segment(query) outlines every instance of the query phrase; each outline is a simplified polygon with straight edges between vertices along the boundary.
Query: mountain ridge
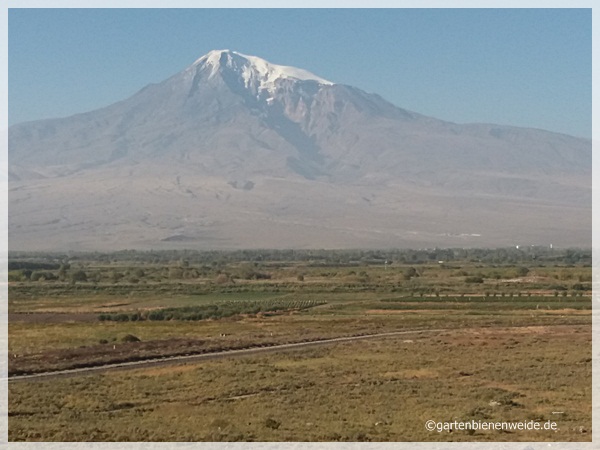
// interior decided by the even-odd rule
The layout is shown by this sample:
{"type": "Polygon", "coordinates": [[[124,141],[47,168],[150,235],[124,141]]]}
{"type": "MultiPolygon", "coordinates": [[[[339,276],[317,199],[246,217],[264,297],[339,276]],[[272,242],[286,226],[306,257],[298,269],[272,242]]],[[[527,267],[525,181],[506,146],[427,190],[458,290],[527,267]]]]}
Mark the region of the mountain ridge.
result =
{"type": "Polygon", "coordinates": [[[280,66],[235,52],[213,50],[165,81],[147,86],[129,98],[100,109],[68,117],[18,124],[9,128],[9,245],[50,245],[42,236],[51,229],[57,246],[94,246],[97,233],[112,235],[113,246],[179,245],[173,235],[196,235],[184,245],[244,247],[262,242],[262,247],[291,245],[323,247],[331,241],[342,247],[389,245],[396,246],[438,244],[493,245],[525,240],[591,244],[591,141],[549,131],[490,124],[458,124],[424,116],[395,106],[379,96],[351,86],[332,83],[302,69],[280,66]],[[254,227],[274,230],[262,239],[242,237],[256,235],[240,217],[259,217],[254,227]],[[110,210],[122,211],[123,219],[105,222],[96,205],[105,203],[110,210]],[[118,205],[139,203],[157,220],[118,205]],[[483,218],[480,201],[496,204],[501,214],[491,211],[483,218]],[[349,237],[343,215],[362,224],[349,237]],[[320,200],[309,204],[295,192],[300,187],[320,200]],[[332,222],[321,239],[314,230],[315,225],[332,222]],[[97,180],[104,180],[105,189],[119,194],[104,198],[97,180]],[[153,204],[143,196],[148,194],[170,199],[153,204]],[[296,229],[296,238],[291,238],[285,228],[296,229]],[[355,209],[351,213],[334,205],[345,205],[355,209]],[[27,223],[47,224],[33,230],[27,223]],[[74,195],[81,200],[68,202],[67,195],[74,195]],[[202,208],[202,217],[189,209],[202,208]],[[124,223],[131,232],[118,231],[124,223]],[[402,206],[385,209],[385,203],[402,206]],[[572,217],[562,217],[567,207],[572,217]],[[524,228],[517,233],[511,223],[524,228]],[[266,186],[279,186],[274,193],[266,186]],[[77,208],[89,214],[80,217],[77,208]],[[80,193],[72,194],[73,183],[80,193]],[[77,232],[67,237],[74,225],[77,232]],[[342,217],[330,217],[334,210],[342,217]],[[289,74],[302,74],[303,80],[289,74]]]}

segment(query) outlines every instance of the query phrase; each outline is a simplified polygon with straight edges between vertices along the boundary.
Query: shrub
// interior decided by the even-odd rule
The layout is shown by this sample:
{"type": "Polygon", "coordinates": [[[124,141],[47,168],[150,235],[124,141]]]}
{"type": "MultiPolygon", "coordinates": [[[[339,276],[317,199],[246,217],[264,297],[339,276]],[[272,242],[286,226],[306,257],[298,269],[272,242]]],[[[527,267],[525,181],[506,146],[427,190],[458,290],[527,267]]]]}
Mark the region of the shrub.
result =
{"type": "Polygon", "coordinates": [[[517,267],[515,270],[517,278],[518,277],[522,277],[526,276],[529,272],[529,269],[525,267],[517,267]]]}
{"type": "Polygon", "coordinates": [[[143,278],[145,276],[145,272],[140,268],[137,269],[133,271],[133,276],[134,276],[139,279],[139,278],[143,278]]]}
{"type": "Polygon", "coordinates": [[[466,277],[465,280],[466,283],[483,283],[484,281],[482,277],[476,276],[469,276],[471,277],[466,277]]]}
{"type": "Polygon", "coordinates": [[[229,281],[229,277],[226,274],[222,273],[218,275],[215,280],[215,283],[220,285],[225,284],[229,281]]]}
{"type": "Polygon", "coordinates": [[[80,270],[78,270],[71,275],[71,280],[74,282],[86,282],[87,280],[87,275],[84,271],[80,270]]]}
{"type": "Polygon", "coordinates": [[[164,320],[164,314],[162,310],[153,310],[155,311],[151,311],[148,315],[148,319],[156,321],[157,320],[164,320]]]}
{"type": "Polygon", "coordinates": [[[183,271],[182,269],[177,267],[174,267],[169,269],[169,278],[172,279],[181,279],[183,276],[183,271]]]}
{"type": "Polygon", "coordinates": [[[35,271],[30,275],[30,281],[35,281],[56,280],[58,277],[51,272],[47,272],[35,271]]]}
{"type": "Polygon", "coordinates": [[[23,271],[19,270],[8,271],[8,281],[10,282],[17,281],[22,281],[27,278],[25,277],[24,277],[22,272],[23,271]]]}
{"type": "Polygon", "coordinates": [[[265,422],[265,426],[268,428],[274,429],[274,430],[279,428],[281,424],[280,422],[276,420],[271,418],[267,418],[265,422]]]}

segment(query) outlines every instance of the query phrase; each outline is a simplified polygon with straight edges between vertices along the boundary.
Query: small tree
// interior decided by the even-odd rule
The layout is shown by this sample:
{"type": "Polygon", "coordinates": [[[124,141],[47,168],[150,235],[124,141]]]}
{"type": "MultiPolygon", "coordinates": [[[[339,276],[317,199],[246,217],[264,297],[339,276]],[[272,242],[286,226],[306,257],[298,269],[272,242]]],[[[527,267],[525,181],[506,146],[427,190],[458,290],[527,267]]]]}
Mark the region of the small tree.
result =
{"type": "Polygon", "coordinates": [[[61,265],[58,272],[58,277],[60,281],[66,281],[67,279],[67,273],[70,266],[69,264],[61,264],[61,265]]]}
{"type": "Polygon", "coordinates": [[[183,271],[181,268],[177,267],[173,267],[169,269],[169,278],[172,279],[181,279],[183,276],[183,271]]]}
{"type": "Polygon", "coordinates": [[[86,282],[87,280],[87,275],[84,271],[80,270],[78,270],[71,275],[71,280],[74,282],[86,282]]]}
{"type": "Polygon", "coordinates": [[[403,273],[404,278],[405,280],[409,280],[414,277],[418,275],[418,274],[415,268],[414,267],[410,267],[406,269],[405,269],[403,273]]]}
{"type": "Polygon", "coordinates": [[[219,285],[225,284],[229,281],[229,277],[225,273],[221,273],[216,277],[215,282],[217,284],[221,284],[219,285]]]}
{"type": "Polygon", "coordinates": [[[516,273],[517,277],[523,277],[527,275],[529,273],[529,269],[525,267],[517,267],[516,269],[516,273]]]}

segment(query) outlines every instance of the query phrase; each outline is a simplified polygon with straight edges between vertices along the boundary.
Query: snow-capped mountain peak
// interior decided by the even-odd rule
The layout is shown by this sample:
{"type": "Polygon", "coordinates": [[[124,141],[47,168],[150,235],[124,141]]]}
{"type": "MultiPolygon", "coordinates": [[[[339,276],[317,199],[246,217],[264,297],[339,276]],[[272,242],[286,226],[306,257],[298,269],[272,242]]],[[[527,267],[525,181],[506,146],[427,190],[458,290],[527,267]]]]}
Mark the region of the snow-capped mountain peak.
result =
{"type": "Polygon", "coordinates": [[[283,79],[289,79],[306,81],[310,80],[325,85],[332,85],[333,83],[314,74],[308,71],[294,67],[273,64],[259,57],[251,56],[228,50],[213,50],[197,60],[192,66],[201,70],[205,70],[209,71],[209,79],[213,77],[221,70],[231,70],[240,75],[244,82],[245,88],[255,88],[257,92],[266,91],[273,93],[275,89],[277,81],[283,79]]]}
{"type": "Polygon", "coordinates": [[[519,242],[553,242],[565,247],[590,247],[592,141],[544,131],[490,124],[459,124],[442,121],[396,107],[378,96],[344,84],[333,84],[304,70],[271,64],[262,59],[226,50],[212,51],[191,65],[161,82],[147,86],[129,98],[97,110],[65,118],[37,121],[10,126],[8,137],[10,216],[8,222],[11,250],[43,251],[193,248],[197,249],[292,248],[506,247],[519,242]]]}

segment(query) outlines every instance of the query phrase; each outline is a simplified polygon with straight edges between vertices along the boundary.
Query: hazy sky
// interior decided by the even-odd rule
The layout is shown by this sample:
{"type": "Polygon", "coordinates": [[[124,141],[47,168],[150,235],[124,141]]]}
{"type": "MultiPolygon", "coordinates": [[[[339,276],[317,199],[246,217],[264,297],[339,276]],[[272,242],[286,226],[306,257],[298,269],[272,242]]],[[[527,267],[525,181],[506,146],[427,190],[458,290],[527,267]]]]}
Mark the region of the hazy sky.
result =
{"type": "Polygon", "coordinates": [[[484,122],[540,128],[591,138],[592,78],[592,22],[590,9],[392,9],[382,10],[332,9],[326,10],[274,9],[10,9],[9,14],[9,123],[52,117],[61,117],[98,108],[126,98],[150,83],[159,82],[181,70],[212,49],[229,49],[264,58],[273,63],[301,67],[334,82],[348,84],[380,95],[398,106],[430,116],[455,122],[484,122]]]}

